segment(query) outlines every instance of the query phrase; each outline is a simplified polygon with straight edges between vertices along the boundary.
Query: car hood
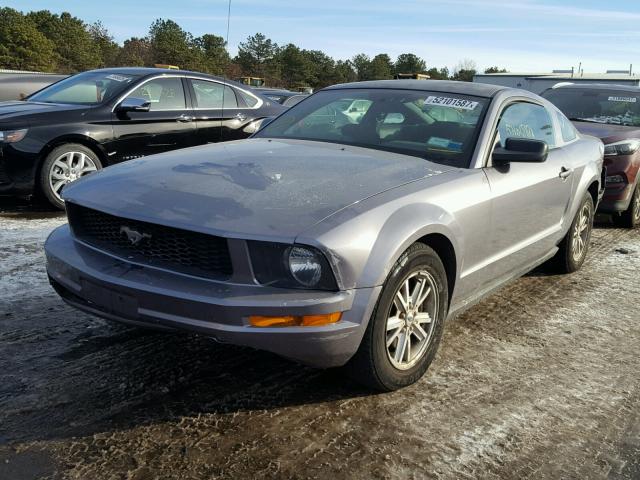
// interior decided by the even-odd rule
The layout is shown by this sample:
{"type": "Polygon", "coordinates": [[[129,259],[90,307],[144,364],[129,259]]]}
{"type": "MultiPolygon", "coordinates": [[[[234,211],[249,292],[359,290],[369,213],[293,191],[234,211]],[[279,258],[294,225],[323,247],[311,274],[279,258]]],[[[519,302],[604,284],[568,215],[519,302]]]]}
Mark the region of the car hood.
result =
{"type": "Polygon", "coordinates": [[[369,149],[318,142],[258,138],[185,149],[128,162],[95,173],[66,187],[64,193],[66,200],[115,215],[224,236],[246,238],[265,238],[290,242],[302,231],[341,209],[379,193],[422,178],[439,174],[453,168],[438,165],[419,158],[369,149]]]}
{"type": "Polygon", "coordinates": [[[88,109],[86,105],[78,105],[58,104],[38,102],[20,101],[7,101],[3,102],[0,102],[0,120],[2,122],[24,116],[48,112],[75,111],[80,111],[88,109]]]}
{"type": "Polygon", "coordinates": [[[611,124],[586,122],[574,121],[573,123],[580,133],[600,138],[605,144],[623,140],[629,138],[640,138],[640,128],[637,127],[611,124]]]}

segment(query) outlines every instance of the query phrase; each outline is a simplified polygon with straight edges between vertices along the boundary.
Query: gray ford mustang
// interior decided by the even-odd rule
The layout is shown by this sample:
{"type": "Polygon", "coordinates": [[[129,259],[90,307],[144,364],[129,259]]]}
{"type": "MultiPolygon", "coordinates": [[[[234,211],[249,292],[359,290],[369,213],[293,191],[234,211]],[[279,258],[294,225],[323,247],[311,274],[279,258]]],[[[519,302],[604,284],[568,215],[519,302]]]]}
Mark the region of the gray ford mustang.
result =
{"type": "Polygon", "coordinates": [[[136,325],[196,331],[222,341],[267,350],[318,367],[345,366],[353,378],[376,389],[393,390],[418,381],[434,358],[446,318],[473,304],[502,285],[547,261],[561,273],[578,270],[586,258],[594,213],[602,192],[603,145],[600,140],[579,134],[556,107],[530,92],[495,86],[454,82],[395,80],[332,86],[312,95],[262,128],[252,139],[188,149],[132,161],[100,171],[68,186],[64,192],[69,224],[56,229],[46,241],[47,270],[53,287],[71,305],[99,316],[136,325]]]}

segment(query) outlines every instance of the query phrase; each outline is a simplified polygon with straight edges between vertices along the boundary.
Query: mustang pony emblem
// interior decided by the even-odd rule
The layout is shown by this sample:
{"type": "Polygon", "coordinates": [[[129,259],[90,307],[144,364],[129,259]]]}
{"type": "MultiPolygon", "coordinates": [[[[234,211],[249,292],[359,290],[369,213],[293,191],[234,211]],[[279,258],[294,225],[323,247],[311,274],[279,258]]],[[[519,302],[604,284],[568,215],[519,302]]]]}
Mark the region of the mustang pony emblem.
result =
{"type": "Polygon", "coordinates": [[[126,226],[120,226],[120,235],[125,234],[131,245],[136,245],[145,239],[150,239],[152,236],[146,233],[141,233],[126,226]]]}

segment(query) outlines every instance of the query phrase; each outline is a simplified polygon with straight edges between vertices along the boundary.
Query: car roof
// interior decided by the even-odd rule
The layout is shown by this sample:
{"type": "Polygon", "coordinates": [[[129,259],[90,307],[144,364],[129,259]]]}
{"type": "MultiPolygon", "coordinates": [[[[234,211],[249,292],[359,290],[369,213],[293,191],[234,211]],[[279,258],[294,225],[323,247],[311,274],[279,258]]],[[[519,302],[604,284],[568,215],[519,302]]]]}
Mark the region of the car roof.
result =
{"type": "Polygon", "coordinates": [[[615,90],[631,92],[636,93],[640,93],[640,86],[626,85],[619,84],[599,83],[590,83],[592,84],[584,83],[567,83],[562,85],[558,85],[550,88],[550,90],[571,89],[596,90],[615,90]]]}
{"type": "Polygon", "coordinates": [[[520,91],[509,87],[480,83],[440,80],[375,80],[371,81],[356,82],[334,85],[324,89],[343,89],[360,88],[383,89],[399,89],[441,92],[470,95],[491,98],[501,91],[510,90],[516,92],[520,91]]]}
{"type": "Polygon", "coordinates": [[[209,78],[229,83],[238,83],[229,79],[194,71],[161,68],[141,67],[115,67],[113,68],[108,68],[91,70],[91,72],[96,72],[128,74],[144,76],[155,74],[167,74],[190,75],[209,78]]]}

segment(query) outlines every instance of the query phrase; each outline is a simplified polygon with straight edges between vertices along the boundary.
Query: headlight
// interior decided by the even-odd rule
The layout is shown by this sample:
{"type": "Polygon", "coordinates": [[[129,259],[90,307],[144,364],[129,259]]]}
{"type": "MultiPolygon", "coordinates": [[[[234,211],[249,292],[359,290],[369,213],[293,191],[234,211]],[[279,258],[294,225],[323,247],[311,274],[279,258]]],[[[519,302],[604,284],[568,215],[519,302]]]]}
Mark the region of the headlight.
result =
{"type": "Polygon", "coordinates": [[[640,147],[640,140],[634,139],[626,140],[605,145],[604,156],[623,155],[629,155],[635,153],[640,147]]]}
{"type": "Polygon", "coordinates": [[[310,287],[317,285],[322,275],[322,266],[320,257],[318,253],[305,247],[295,246],[289,250],[289,269],[293,277],[300,283],[305,286],[310,287]]]}
{"type": "Polygon", "coordinates": [[[337,286],[333,272],[325,256],[317,249],[311,246],[295,245],[268,242],[248,241],[249,250],[253,269],[256,280],[261,284],[285,288],[301,288],[325,290],[337,290],[337,286]]]}
{"type": "Polygon", "coordinates": [[[28,129],[19,129],[21,130],[16,130],[0,131],[0,142],[9,143],[15,143],[20,141],[26,136],[28,129]]]}
{"type": "Polygon", "coordinates": [[[606,184],[608,184],[625,183],[626,181],[625,177],[622,175],[614,175],[610,176],[607,176],[606,179],[606,184]]]}

